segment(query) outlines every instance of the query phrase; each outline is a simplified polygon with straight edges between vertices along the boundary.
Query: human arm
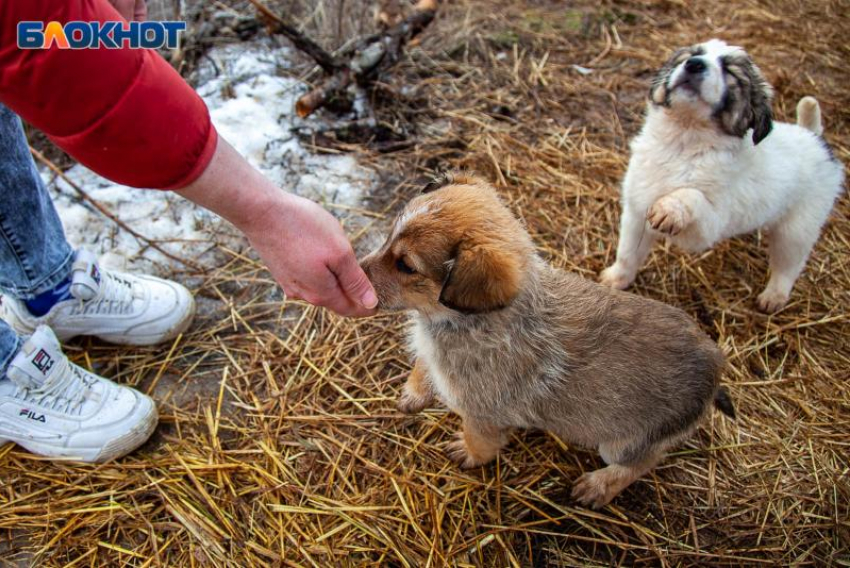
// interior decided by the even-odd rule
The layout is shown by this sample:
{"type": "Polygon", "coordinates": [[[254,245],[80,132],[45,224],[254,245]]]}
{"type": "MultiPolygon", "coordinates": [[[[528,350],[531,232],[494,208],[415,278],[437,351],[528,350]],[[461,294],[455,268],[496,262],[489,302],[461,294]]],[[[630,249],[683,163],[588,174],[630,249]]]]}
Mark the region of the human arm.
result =
{"type": "MultiPolygon", "coordinates": [[[[345,315],[362,315],[374,306],[374,294],[336,220],[316,204],[286,193],[275,187],[217,136],[204,102],[160,56],[151,50],[123,49],[61,50],[55,46],[44,50],[17,49],[17,21],[116,21],[122,16],[105,0],[29,0],[0,3],[0,101],[45,133],[61,148],[91,169],[113,181],[137,187],[181,190],[182,195],[230,220],[244,232],[291,298],[302,298],[345,315]]],[[[134,18],[139,2],[134,3],[134,18]]]]}
{"type": "Polygon", "coordinates": [[[78,21],[121,21],[121,15],[105,0],[28,0],[24,2],[0,2],[0,101],[44,133],[81,163],[113,181],[136,187],[167,189],[185,186],[199,176],[210,160],[215,149],[217,135],[204,102],[173,68],[154,51],[142,49],[60,49],[55,45],[47,49],[18,49],[17,44],[17,23],[23,21],[61,22],[78,21]]]}
{"type": "Polygon", "coordinates": [[[219,139],[218,146],[208,167],[194,182],[176,192],[186,198],[222,216],[242,231],[290,298],[300,298],[312,304],[326,307],[342,315],[351,316],[368,315],[378,302],[370,282],[358,264],[351,246],[335,218],[314,202],[282,191],[255,169],[223,139],[219,139]]]}

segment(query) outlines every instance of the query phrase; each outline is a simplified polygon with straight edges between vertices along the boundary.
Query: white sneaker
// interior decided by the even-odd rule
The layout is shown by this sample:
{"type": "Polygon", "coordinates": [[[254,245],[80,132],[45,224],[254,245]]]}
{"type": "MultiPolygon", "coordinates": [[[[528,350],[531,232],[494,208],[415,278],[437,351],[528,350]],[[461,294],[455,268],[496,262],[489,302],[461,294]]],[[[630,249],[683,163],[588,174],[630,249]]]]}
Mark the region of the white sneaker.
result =
{"type": "Polygon", "coordinates": [[[33,453],[44,456],[69,458],[89,462],[104,462],[124,455],[135,449],[147,440],[155,428],[158,418],[154,401],[136,390],[115,384],[86,371],[68,361],[52,331],[43,325],[27,340],[6,371],[6,378],[0,377],[0,444],[10,441],[17,443],[33,453]]]}
{"type": "Polygon", "coordinates": [[[3,318],[21,335],[30,335],[41,325],[48,325],[62,342],[80,335],[91,335],[107,342],[126,345],[152,345],[172,339],[187,329],[191,323],[195,310],[194,299],[188,290],[179,284],[150,276],[139,276],[99,269],[94,254],[81,249],[77,254],[72,271],[71,298],[57,303],[45,316],[37,317],[30,313],[23,301],[7,296],[3,297],[3,318]]]}

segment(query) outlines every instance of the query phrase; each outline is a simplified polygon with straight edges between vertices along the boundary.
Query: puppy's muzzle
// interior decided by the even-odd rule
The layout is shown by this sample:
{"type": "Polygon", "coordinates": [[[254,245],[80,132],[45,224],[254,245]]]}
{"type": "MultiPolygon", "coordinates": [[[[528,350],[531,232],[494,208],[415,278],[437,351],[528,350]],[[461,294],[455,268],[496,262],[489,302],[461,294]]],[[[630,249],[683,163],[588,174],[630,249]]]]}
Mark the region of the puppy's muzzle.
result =
{"type": "Polygon", "coordinates": [[[698,94],[702,82],[707,72],[708,67],[703,59],[699,57],[692,57],[685,62],[682,70],[679,74],[672,86],[673,89],[683,87],[692,91],[698,94]]]}
{"type": "Polygon", "coordinates": [[[690,57],[686,62],[684,68],[685,72],[690,75],[699,76],[705,73],[707,69],[706,63],[699,57],[690,57]]]}
{"type": "Polygon", "coordinates": [[[385,300],[386,295],[381,282],[376,281],[376,273],[381,271],[376,268],[377,258],[374,252],[359,260],[359,264],[374,288],[378,298],[378,303],[376,307],[379,310],[383,310],[387,308],[385,300]]]}

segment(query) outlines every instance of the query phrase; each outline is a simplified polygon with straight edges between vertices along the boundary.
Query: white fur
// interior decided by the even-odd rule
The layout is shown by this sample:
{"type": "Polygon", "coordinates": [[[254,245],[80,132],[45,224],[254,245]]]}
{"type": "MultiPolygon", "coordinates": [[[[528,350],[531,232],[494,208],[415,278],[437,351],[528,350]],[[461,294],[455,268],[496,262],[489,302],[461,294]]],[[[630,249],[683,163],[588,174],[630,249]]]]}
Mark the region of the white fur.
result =
{"type": "Polygon", "coordinates": [[[409,222],[416,217],[426,214],[430,211],[430,205],[426,203],[418,207],[413,208],[409,210],[405,210],[401,216],[398,219],[394,226],[390,240],[394,240],[401,232],[403,232],[409,222]]]}
{"type": "MultiPolygon", "coordinates": [[[[710,111],[722,102],[725,88],[725,80],[722,69],[721,58],[725,56],[738,54],[745,55],[743,49],[737,46],[731,46],[720,40],[714,39],[700,45],[706,52],[698,57],[706,64],[707,69],[700,85],[699,98],[706,103],[707,110],[710,111]]],[[[671,103],[682,102],[693,102],[698,96],[689,91],[680,89],[674,89],[671,94],[671,103]]],[[[668,85],[676,85],[684,75],[685,62],[683,60],[670,74],[668,78],[668,85]]]]}
{"type": "Polygon", "coordinates": [[[412,323],[409,333],[409,348],[416,358],[421,359],[428,371],[429,377],[436,396],[450,409],[457,411],[458,407],[457,398],[450,388],[450,383],[443,375],[438,360],[433,337],[427,328],[427,321],[421,316],[417,314],[412,317],[412,323]]]}
{"type": "MultiPolygon", "coordinates": [[[[843,184],[843,169],[815,133],[796,125],[775,122],[773,130],[759,145],[754,145],[749,135],[741,138],[723,133],[711,118],[711,108],[718,103],[710,70],[699,95],[689,92],[678,96],[673,90],[670,107],[649,105],[645,124],[631,145],[632,155],[622,189],[622,215],[616,263],[601,273],[601,281],[621,290],[631,284],[655,241],[661,236],[687,251],[703,251],[723,239],[765,228],[768,232],[771,276],[758,300],[763,310],[774,311],[784,306],[843,184]]],[[[706,56],[722,50],[717,44],[709,42],[706,56]]]]}

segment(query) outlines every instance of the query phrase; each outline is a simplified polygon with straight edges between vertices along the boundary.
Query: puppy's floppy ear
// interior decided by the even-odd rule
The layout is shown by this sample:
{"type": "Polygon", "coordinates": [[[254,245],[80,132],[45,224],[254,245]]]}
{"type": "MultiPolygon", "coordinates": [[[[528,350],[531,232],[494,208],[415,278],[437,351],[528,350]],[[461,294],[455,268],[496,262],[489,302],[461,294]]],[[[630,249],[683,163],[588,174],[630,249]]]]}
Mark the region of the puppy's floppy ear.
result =
{"type": "Polygon", "coordinates": [[[772,130],[772,111],[769,98],[762,95],[760,95],[753,109],[754,118],[753,119],[753,133],[752,138],[755,146],[764,139],[772,130]]]}
{"type": "Polygon", "coordinates": [[[669,77],[676,67],[691,55],[694,51],[693,47],[678,49],[659,70],[652,82],[649,94],[650,101],[655,105],[666,106],[670,106],[668,87],[669,77]]]}
{"type": "Polygon", "coordinates": [[[743,137],[749,129],[753,130],[752,139],[754,144],[761,142],[772,130],[772,118],[771,102],[773,90],[756,65],[745,55],[733,55],[722,58],[722,63],[728,76],[724,101],[717,114],[721,127],[726,133],[734,136],[743,137]]]}
{"type": "Polygon", "coordinates": [[[506,250],[496,242],[491,243],[468,245],[462,244],[457,247],[454,256],[447,263],[447,269],[440,296],[440,303],[449,308],[467,314],[483,313],[507,307],[519,292],[523,267],[520,258],[513,252],[506,250]]]}

